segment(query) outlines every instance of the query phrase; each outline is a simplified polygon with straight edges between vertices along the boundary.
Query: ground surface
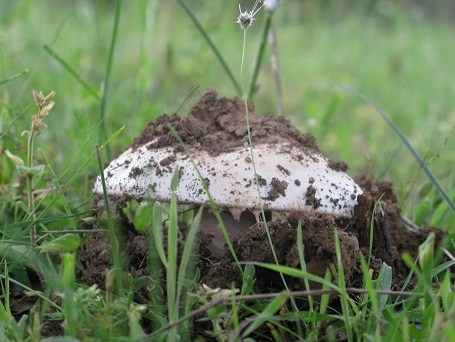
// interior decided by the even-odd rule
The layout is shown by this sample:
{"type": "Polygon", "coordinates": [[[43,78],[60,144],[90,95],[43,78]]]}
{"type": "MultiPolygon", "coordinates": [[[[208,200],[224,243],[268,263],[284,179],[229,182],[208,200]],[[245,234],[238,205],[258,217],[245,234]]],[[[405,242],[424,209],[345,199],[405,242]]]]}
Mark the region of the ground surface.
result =
{"type": "MultiPolygon", "coordinates": [[[[396,286],[401,285],[408,272],[401,260],[401,253],[408,252],[414,255],[430,231],[434,231],[439,242],[443,233],[433,228],[410,230],[405,227],[390,183],[377,181],[361,175],[355,179],[364,192],[359,196],[353,219],[337,219],[329,215],[310,212],[288,213],[272,220],[267,223],[279,264],[300,268],[297,246],[297,224],[301,221],[303,234],[302,239],[308,271],[322,277],[329,266],[336,263],[335,254],[334,229],[338,230],[342,253],[342,258],[348,286],[361,286],[363,281],[359,259],[359,250],[368,255],[369,251],[371,219],[375,220],[371,267],[376,273],[384,261],[393,268],[393,281],[396,286]],[[374,212],[375,205],[380,200],[374,212]]],[[[218,97],[215,91],[208,90],[185,118],[174,115],[163,115],[155,122],[149,123],[140,136],[136,139],[131,147],[136,148],[158,138],[151,147],[174,146],[179,149],[179,144],[167,128],[169,123],[176,129],[186,145],[191,146],[198,145],[214,154],[229,151],[245,144],[247,134],[243,101],[218,97]]],[[[213,287],[229,288],[234,280],[241,287],[241,275],[229,250],[225,247],[214,217],[206,210],[201,227],[197,264],[201,271],[201,282],[213,287]]],[[[240,228],[235,229],[236,221],[227,213],[222,213],[236,253],[240,261],[251,261],[274,263],[273,257],[263,222],[256,223],[254,216],[245,211],[240,219],[240,228]]],[[[285,137],[291,139],[303,149],[319,151],[313,136],[299,133],[284,117],[262,118],[254,113],[254,107],[250,106],[250,122],[253,141],[257,143],[285,137]]],[[[101,233],[89,235],[82,256],[84,267],[83,275],[85,282],[104,286],[104,270],[110,266],[106,239],[101,233]]],[[[123,217],[124,235],[124,252],[129,268],[134,268],[139,275],[148,275],[147,261],[148,246],[147,237],[136,233],[133,225],[123,217]]],[[[283,290],[282,280],[278,274],[259,267],[256,271],[255,293],[260,293],[283,290]]],[[[303,283],[297,279],[286,279],[291,290],[303,290],[303,283]]],[[[333,168],[345,171],[348,167],[342,162],[330,162],[333,168]]]]}

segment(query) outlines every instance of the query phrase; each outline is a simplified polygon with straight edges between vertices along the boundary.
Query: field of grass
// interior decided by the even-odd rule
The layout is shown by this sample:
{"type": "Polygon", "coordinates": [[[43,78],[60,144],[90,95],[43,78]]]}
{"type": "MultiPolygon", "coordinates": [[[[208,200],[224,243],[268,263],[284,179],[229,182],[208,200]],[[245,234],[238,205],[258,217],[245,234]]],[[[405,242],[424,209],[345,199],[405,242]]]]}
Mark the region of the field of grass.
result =
{"type": "MultiPolygon", "coordinates": [[[[52,321],[62,323],[65,336],[118,340],[140,340],[145,338],[139,322],[145,318],[162,327],[167,321],[146,314],[146,308],[132,303],[133,288],[124,288],[124,295],[112,301],[111,295],[78,285],[73,268],[78,265],[77,254],[62,254],[77,251],[83,240],[67,233],[80,227],[80,217],[91,208],[93,183],[100,171],[95,145],[100,145],[124,126],[123,130],[100,151],[104,163],[128,147],[146,124],[164,113],[186,114],[207,87],[215,88],[221,96],[240,96],[208,44],[178,1],[124,1],[118,9],[115,2],[71,1],[12,2],[0,0],[0,202],[2,293],[0,309],[0,340],[39,340],[41,323],[52,321]],[[45,165],[43,173],[35,180],[37,215],[30,214],[27,199],[27,183],[5,151],[9,151],[27,163],[27,131],[37,109],[31,90],[43,91],[44,96],[55,90],[54,106],[44,121],[47,126],[35,140],[33,166],[45,165]],[[10,294],[25,286],[30,290],[33,286],[22,265],[43,273],[44,286],[49,278],[59,278],[58,284],[41,288],[38,302],[16,321],[11,321],[10,294]],[[30,243],[29,230],[39,225],[38,242],[48,246],[40,249],[30,243]],[[114,323],[115,329],[95,329],[114,323]]],[[[454,23],[444,16],[430,13],[421,8],[402,8],[393,2],[381,1],[373,7],[330,4],[322,7],[318,1],[287,1],[280,5],[273,18],[278,49],[285,115],[301,130],[314,134],[321,150],[332,158],[347,162],[351,176],[366,174],[392,182],[404,215],[419,226],[433,225],[450,233],[455,229],[454,214],[403,143],[371,105],[338,85],[348,85],[368,97],[381,108],[406,137],[453,201],[455,177],[455,104],[453,70],[455,64],[454,23]]],[[[315,330],[306,337],[315,338],[322,322],[337,320],[336,328],[346,330],[349,340],[361,336],[374,340],[399,333],[402,340],[455,339],[455,329],[448,324],[455,314],[453,281],[445,270],[449,265],[439,266],[440,278],[434,278],[432,244],[429,240],[414,271],[419,277],[418,296],[384,303],[375,290],[382,289],[377,282],[367,278],[362,303],[354,303],[344,292],[350,310],[331,317],[321,309],[309,318],[308,325],[315,330]],[[401,324],[393,329],[381,323],[395,320],[401,324]],[[410,310],[395,314],[394,306],[410,310]],[[408,323],[413,320],[422,322],[421,326],[408,323]]],[[[235,23],[238,12],[237,2],[212,2],[187,1],[189,7],[219,51],[239,83],[244,32],[235,23]]],[[[277,95],[267,46],[253,99],[257,113],[271,115],[277,113],[277,95]]],[[[247,34],[244,74],[249,81],[260,43],[266,13],[262,9],[247,34]]],[[[281,296],[261,306],[258,322],[269,320],[288,297],[281,296]]],[[[244,2],[241,8],[250,10],[252,2],[244,2]]],[[[243,303],[231,309],[236,312],[243,303]]]]}

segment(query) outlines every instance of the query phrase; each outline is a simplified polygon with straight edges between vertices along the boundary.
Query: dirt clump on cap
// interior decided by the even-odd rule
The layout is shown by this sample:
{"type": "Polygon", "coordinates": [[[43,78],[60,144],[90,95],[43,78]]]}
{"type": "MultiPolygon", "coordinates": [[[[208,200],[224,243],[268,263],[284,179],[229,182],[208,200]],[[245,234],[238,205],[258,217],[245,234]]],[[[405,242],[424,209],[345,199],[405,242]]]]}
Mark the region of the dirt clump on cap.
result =
{"type": "MultiPolygon", "coordinates": [[[[155,122],[148,123],[141,135],[134,140],[131,147],[135,149],[145,144],[150,148],[156,148],[173,146],[180,151],[180,144],[169,129],[169,124],[173,127],[188,148],[197,147],[207,151],[210,155],[214,155],[234,151],[248,143],[244,101],[238,98],[231,99],[218,96],[215,90],[209,88],[202,96],[198,102],[190,111],[186,117],[181,117],[176,114],[160,116],[155,122]]],[[[268,143],[276,143],[283,140],[291,141],[303,150],[313,150],[320,153],[313,136],[309,134],[302,134],[283,116],[262,117],[255,113],[253,104],[249,103],[248,112],[251,136],[255,144],[268,143]]]]}

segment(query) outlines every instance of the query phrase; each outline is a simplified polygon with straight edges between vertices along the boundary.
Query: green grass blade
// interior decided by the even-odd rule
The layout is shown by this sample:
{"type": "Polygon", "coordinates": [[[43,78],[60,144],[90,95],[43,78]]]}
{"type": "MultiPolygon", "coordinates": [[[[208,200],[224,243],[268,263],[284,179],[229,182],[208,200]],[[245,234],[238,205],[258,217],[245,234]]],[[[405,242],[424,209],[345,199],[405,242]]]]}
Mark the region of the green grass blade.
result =
{"type": "Polygon", "coordinates": [[[321,117],[320,121],[318,125],[320,127],[320,131],[318,135],[318,139],[322,141],[322,140],[325,136],[327,132],[330,128],[329,123],[332,118],[335,114],[338,107],[340,103],[340,98],[339,94],[335,93],[334,93],[327,108],[325,110],[321,117]]]}
{"type": "MultiPolygon", "coordinates": [[[[383,263],[380,270],[379,274],[377,278],[374,282],[377,290],[386,291],[390,291],[392,286],[392,267],[391,267],[385,263],[383,263]]],[[[389,296],[384,294],[380,294],[382,295],[379,295],[379,313],[382,317],[383,309],[384,311],[389,296]]]]}
{"type": "MultiPolygon", "coordinates": [[[[48,171],[48,173],[51,178],[56,191],[59,197],[61,197],[63,204],[62,204],[67,215],[72,215],[72,213],[69,205],[63,193],[62,194],[62,189],[60,185],[60,183],[56,175],[54,170],[50,164],[46,156],[42,150],[38,149],[44,161],[44,163],[48,171]]],[[[76,224],[73,222],[73,228],[76,228],[76,224]]]]}
{"type": "MultiPolygon", "coordinates": [[[[79,166],[70,179],[66,183],[65,181],[65,186],[61,188],[61,194],[65,193],[73,184],[77,178],[78,178],[82,171],[97,153],[95,150],[84,162],[79,164],[79,166]]],[[[37,218],[38,219],[42,218],[54,205],[60,197],[59,196],[55,196],[43,210],[39,214],[37,218]]],[[[98,149],[101,149],[107,146],[109,142],[110,142],[122,132],[125,126],[123,126],[107,139],[98,149]]],[[[69,166],[62,174],[59,179],[59,183],[69,170],[69,166]]],[[[41,205],[47,196],[47,195],[35,206],[37,207],[41,207],[41,205]]],[[[73,159],[72,163],[75,162],[75,159],[73,159]]],[[[28,229],[32,226],[28,226],[27,229],[28,229]]],[[[101,167],[101,174],[103,170],[101,167]]],[[[29,222],[34,222],[33,220],[29,222]]]]}
{"type": "Polygon", "coordinates": [[[167,268],[167,262],[164,250],[162,229],[162,210],[160,202],[155,202],[153,207],[152,222],[152,228],[148,235],[148,261],[149,275],[153,282],[153,286],[150,286],[149,296],[151,308],[153,308],[150,313],[153,330],[154,332],[163,326],[168,323],[166,316],[167,311],[163,284],[165,280],[163,274],[163,265],[167,268]]]}
{"type": "MultiPolygon", "coordinates": [[[[32,293],[39,298],[44,302],[45,302],[51,307],[57,310],[61,310],[60,306],[59,306],[45,296],[39,291],[37,291],[19,282],[12,278],[9,278],[9,282],[13,283],[28,292],[32,293]]],[[[6,278],[4,274],[0,274],[0,279],[6,280],[6,278]]]]}
{"type": "Polygon", "coordinates": [[[264,323],[270,319],[286,302],[288,297],[286,293],[282,293],[276,297],[271,301],[269,303],[266,307],[262,312],[255,316],[253,321],[243,333],[241,338],[244,338],[250,334],[264,323]]]}
{"type": "Polygon", "coordinates": [[[328,280],[304,271],[290,267],[273,264],[269,264],[256,262],[242,262],[242,264],[250,264],[272,270],[276,272],[282,273],[289,276],[303,279],[307,278],[310,281],[316,282],[326,286],[329,288],[338,292],[341,291],[339,287],[328,280]]]}
{"type": "MultiPolygon", "coordinates": [[[[42,224],[46,224],[58,221],[66,220],[68,219],[86,215],[92,213],[92,210],[87,210],[82,212],[69,215],[53,216],[52,217],[38,218],[36,220],[30,221],[26,221],[8,224],[5,225],[6,229],[13,229],[18,230],[23,229],[30,226],[30,225],[37,224],[35,225],[42,224]]],[[[4,231],[1,232],[4,233],[4,231]]]]}
{"type": "Polygon", "coordinates": [[[369,237],[369,243],[368,264],[368,268],[367,266],[368,269],[371,261],[371,257],[373,256],[372,249],[373,251],[374,228],[375,220],[376,213],[377,215],[378,210],[382,210],[381,205],[381,201],[384,194],[381,194],[381,195],[377,201],[375,202],[371,216],[370,222],[369,237]]]}
{"type": "Polygon", "coordinates": [[[187,235],[184,248],[181,259],[179,267],[178,275],[177,288],[177,298],[179,298],[182,293],[182,289],[186,278],[187,278],[187,272],[190,265],[191,259],[194,254],[196,240],[196,236],[198,232],[203,210],[202,206],[195,217],[187,235]]]}
{"type": "MultiPolygon", "coordinates": [[[[18,265],[24,265],[42,276],[48,287],[48,289],[55,288],[61,288],[61,284],[58,281],[57,273],[52,262],[44,255],[39,255],[32,247],[34,246],[30,243],[26,244],[14,243],[16,244],[4,243],[0,243],[0,258],[8,261],[10,272],[18,265]]],[[[25,290],[25,287],[22,283],[21,285],[25,290]]]]}
{"type": "MultiPolygon", "coordinates": [[[[299,259],[301,267],[301,270],[306,273],[307,273],[306,262],[304,257],[304,253],[303,234],[301,220],[299,220],[297,227],[297,244],[299,259]]],[[[313,301],[312,296],[308,296],[308,300],[310,312],[314,312],[313,301]]],[[[305,290],[309,291],[310,289],[309,282],[307,278],[304,278],[305,290]]]]}
{"type": "MultiPolygon", "coordinates": [[[[175,186],[172,186],[172,195],[170,205],[168,227],[167,252],[168,266],[166,270],[166,282],[169,320],[171,323],[177,320],[179,316],[179,298],[177,298],[177,256],[179,232],[178,225],[178,211],[177,198],[175,192],[175,186]]],[[[171,341],[177,341],[177,327],[173,326],[168,333],[168,339],[171,341]]],[[[175,175],[178,174],[179,170],[177,167],[174,171],[173,179],[175,179],[175,175]]]]}
{"type": "Polygon", "coordinates": [[[242,93],[241,89],[233,74],[222,56],[204,29],[188,7],[183,0],[178,0],[179,3],[184,10],[187,14],[195,26],[202,35],[211,49],[214,53],[233,84],[233,85],[239,97],[242,93]]]}
{"type": "MultiPolygon", "coordinates": [[[[321,296],[321,298],[319,306],[319,314],[323,315],[327,313],[326,312],[328,308],[330,299],[330,295],[329,294],[325,294],[321,296]]],[[[324,278],[325,283],[323,284],[322,289],[323,290],[328,290],[331,288],[326,284],[331,284],[331,275],[329,269],[327,269],[324,278]]]]}
{"type": "Polygon", "coordinates": [[[103,167],[103,163],[101,157],[100,150],[99,146],[96,146],[96,150],[98,158],[98,163],[103,191],[103,195],[107,219],[108,233],[108,237],[110,253],[114,269],[115,275],[113,275],[115,280],[116,292],[118,294],[120,294],[123,287],[122,274],[122,270],[124,270],[123,263],[121,257],[120,245],[119,240],[119,233],[117,228],[114,223],[107,193],[103,167]]]}
{"type": "MultiPolygon", "coordinates": [[[[105,125],[106,107],[108,89],[111,72],[112,68],[113,58],[117,37],[118,31],[123,0],[117,0],[115,3],[115,10],[114,21],[109,49],[104,81],[103,80],[102,94],[100,106],[100,123],[101,121],[99,136],[99,142],[103,141],[107,139],[107,130],[105,125]]],[[[106,145],[106,153],[109,161],[112,159],[110,150],[109,145],[106,145]]]]}
{"type": "MultiPolygon", "coordinates": [[[[197,242],[196,237],[199,230],[200,222],[204,208],[202,206],[195,217],[187,235],[178,271],[178,275],[176,287],[176,295],[177,305],[179,301],[183,304],[179,305],[184,308],[183,316],[187,314],[191,311],[193,305],[186,300],[191,299],[186,294],[188,289],[192,289],[197,286],[197,283],[192,281],[188,284],[187,278],[193,280],[195,268],[195,260],[194,256],[196,255],[197,242]]],[[[184,321],[179,326],[180,339],[186,340],[190,338],[189,333],[190,326],[189,325],[189,321],[184,321]]]]}
{"type": "Polygon", "coordinates": [[[258,50],[258,54],[256,59],[252,77],[248,93],[248,99],[252,100],[255,89],[260,68],[262,64],[262,61],[265,49],[267,45],[268,39],[267,39],[272,20],[273,15],[274,11],[267,11],[267,17],[264,26],[262,34],[261,42],[258,50]]]}
{"type": "Polygon", "coordinates": [[[413,147],[409,141],[399,129],[389,118],[382,110],[378,105],[369,98],[355,89],[345,85],[337,86],[355,95],[363,100],[375,109],[376,111],[383,119],[400,139],[410,152],[414,158],[417,162],[420,168],[423,169],[426,174],[430,180],[439,192],[444,200],[450,208],[455,215],[455,204],[451,200],[445,191],[440,183],[427,166],[425,162],[415,149],[413,147]]]}
{"type": "Polygon", "coordinates": [[[65,318],[63,323],[63,327],[65,332],[65,336],[76,337],[79,329],[78,310],[74,291],[75,289],[75,275],[74,271],[75,267],[75,254],[66,253],[63,257],[63,269],[62,280],[64,287],[64,295],[62,301],[62,307],[65,318]]]}
{"type": "Polygon", "coordinates": [[[87,90],[95,99],[99,101],[101,99],[99,95],[81,76],[67,63],[55,52],[48,45],[44,45],[43,48],[46,52],[59,62],[68,73],[72,76],[81,84],[83,88],[87,90]]]}
{"type": "Polygon", "coordinates": [[[29,73],[29,69],[24,69],[23,71],[5,79],[0,81],[0,86],[7,83],[12,81],[25,75],[29,73]]]}
{"type": "Polygon", "coordinates": [[[164,249],[162,228],[163,230],[162,221],[162,208],[160,202],[155,202],[153,209],[152,233],[157,254],[163,265],[166,269],[169,267],[166,255],[164,249]]]}
{"type": "Polygon", "coordinates": [[[371,331],[374,326],[375,328],[374,334],[376,334],[379,327],[379,320],[380,316],[379,311],[378,297],[375,291],[374,284],[371,276],[369,272],[369,266],[365,260],[364,254],[360,254],[360,258],[362,271],[364,276],[364,283],[363,287],[368,291],[368,294],[362,295],[362,301],[371,303],[371,307],[370,311],[374,314],[369,317],[366,321],[368,327],[367,331],[371,331]]]}

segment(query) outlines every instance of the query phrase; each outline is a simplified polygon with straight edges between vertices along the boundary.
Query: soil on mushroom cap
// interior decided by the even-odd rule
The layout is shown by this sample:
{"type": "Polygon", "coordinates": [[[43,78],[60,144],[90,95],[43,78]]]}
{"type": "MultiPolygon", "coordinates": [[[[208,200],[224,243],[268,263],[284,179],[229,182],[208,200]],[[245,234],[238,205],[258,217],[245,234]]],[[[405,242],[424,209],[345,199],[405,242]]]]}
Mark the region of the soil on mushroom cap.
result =
{"type": "MultiPolygon", "coordinates": [[[[181,117],[176,114],[160,116],[155,122],[150,122],[139,137],[135,139],[131,147],[136,148],[148,143],[149,148],[155,148],[171,146],[180,149],[180,144],[169,130],[168,125],[172,125],[187,147],[200,147],[212,155],[233,151],[248,144],[244,101],[238,98],[230,99],[223,97],[219,97],[213,89],[209,89],[202,96],[198,102],[191,110],[186,117],[181,117]]],[[[303,150],[319,151],[313,136],[309,134],[301,134],[284,116],[274,116],[266,118],[260,116],[255,113],[253,103],[248,103],[249,120],[251,133],[254,144],[267,143],[274,143],[285,140],[293,142],[303,150]]]]}

